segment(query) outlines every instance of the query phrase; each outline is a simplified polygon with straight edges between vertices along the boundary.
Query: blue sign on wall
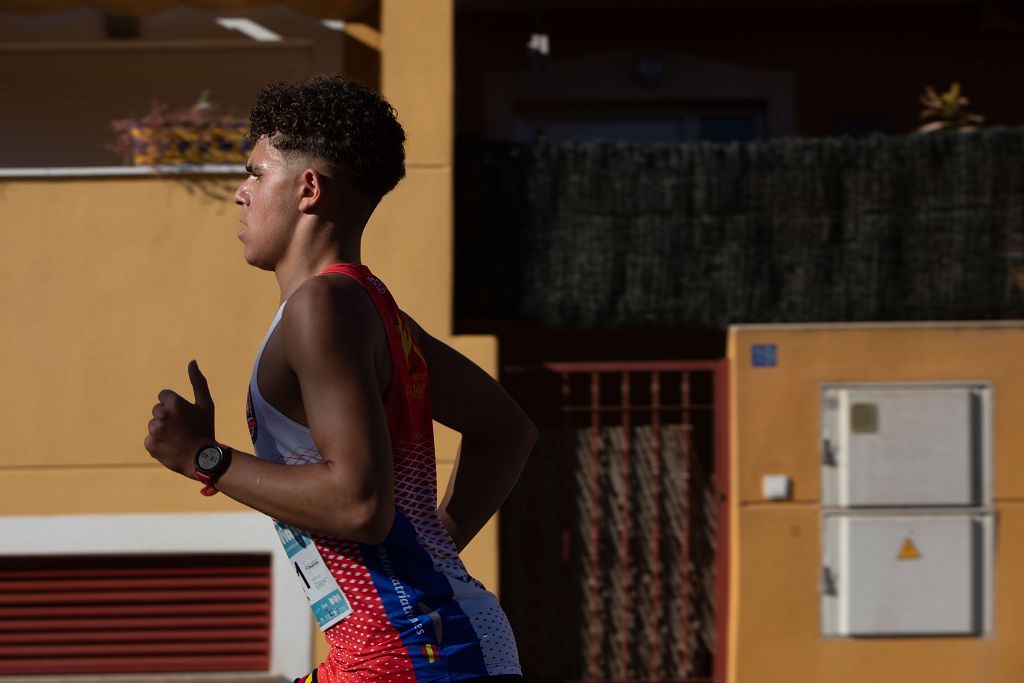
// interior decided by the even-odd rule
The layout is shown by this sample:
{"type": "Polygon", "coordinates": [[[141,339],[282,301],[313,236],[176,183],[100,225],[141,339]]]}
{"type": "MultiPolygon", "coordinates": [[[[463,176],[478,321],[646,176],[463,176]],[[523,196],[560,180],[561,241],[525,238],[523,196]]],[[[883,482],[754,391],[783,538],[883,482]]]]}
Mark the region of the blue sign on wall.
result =
{"type": "Polygon", "coordinates": [[[777,364],[777,348],[775,344],[754,344],[752,347],[752,363],[754,367],[775,367],[777,364]]]}

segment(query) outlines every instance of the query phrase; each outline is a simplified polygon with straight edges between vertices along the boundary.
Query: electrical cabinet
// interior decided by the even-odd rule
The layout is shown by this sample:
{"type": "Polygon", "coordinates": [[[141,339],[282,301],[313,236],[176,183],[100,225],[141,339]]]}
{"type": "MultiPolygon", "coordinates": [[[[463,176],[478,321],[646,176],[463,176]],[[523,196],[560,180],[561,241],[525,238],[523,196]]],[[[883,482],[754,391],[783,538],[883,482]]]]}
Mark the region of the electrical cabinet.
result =
{"type": "Polygon", "coordinates": [[[822,455],[823,557],[821,588],[822,631],[829,636],[981,635],[991,630],[991,589],[993,524],[991,512],[991,388],[984,383],[944,383],[940,384],[836,384],[823,387],[821,417],[822,455]]]}
{"type": "Polygon", "coordinates": [[[978,635],[988,630],[991,609],[986,598],[987,573],[991,563],[991,517],[983,513],[971,515],[890,516],[826,514],[823,585],[823,618],[826,634],[841,636],[903,635],[978,635]]]}
{"type": "Polygon", "coordinates": [[[921,506],[980,506],[989,498],[988,465],[990,461],[989,388],[979,385],[850,385],[825,387],[822,406],[823,462],[823,505],[836,507],[921,506]]]}

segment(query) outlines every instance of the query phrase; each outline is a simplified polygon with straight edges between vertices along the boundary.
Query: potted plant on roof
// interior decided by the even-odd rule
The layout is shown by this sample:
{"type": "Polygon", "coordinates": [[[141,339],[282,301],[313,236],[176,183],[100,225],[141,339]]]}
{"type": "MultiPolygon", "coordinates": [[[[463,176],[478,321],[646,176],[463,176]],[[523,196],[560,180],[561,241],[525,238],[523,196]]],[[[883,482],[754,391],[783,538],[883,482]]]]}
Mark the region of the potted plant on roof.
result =
{"type": "Polygon", "coordinates": [[[209,99],[209,92],[204,90],[198,101],[189,108],[176,110],[161,102],[154,101],[149,112],[143,117],[118,119],[110,122],[118,138],[110,148],[122,154],[126,161],[137,165],[226,164],[245,163],[252,146],[247,137],[248,124],[245,119],[233,115],[216,113],[209,99]]]}
{"type": "Polygon", "coordinates": [[[926,133],[945,130],[968,132],[976,130],[978,124],[984,123],[984,117],[965,110],[970,101],[962,92],[960,82],[953,82],[948,90],[940,94],[931,86],[927,86],[919,99],[924,108],[920,114],[920,119],[926,122],[918,127],[918,132],[926,133]]]}

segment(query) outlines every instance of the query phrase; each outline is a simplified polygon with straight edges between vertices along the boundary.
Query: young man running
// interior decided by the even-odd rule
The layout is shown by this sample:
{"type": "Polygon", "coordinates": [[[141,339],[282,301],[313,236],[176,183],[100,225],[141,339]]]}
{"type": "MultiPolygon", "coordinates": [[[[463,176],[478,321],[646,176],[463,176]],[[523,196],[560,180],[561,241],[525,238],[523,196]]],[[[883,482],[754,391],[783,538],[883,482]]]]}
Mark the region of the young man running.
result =
{"type": "Polygon", "coordinates": [[[293,85],[275,84],[262,90],[250,117],[255,146],[247,166],[248,176],[234,193],[244,227],[239,233],[247,263],[276,273],[282,301],[257,357],[249,387],[247,417],[256,457],[249,457],[214,439],[214,400],[195,361],[187,366],[195,403],[169,390],[160,391],[144,447],[170,470],[201,482],[203,495],[220,492],[272,517],[331,649],[327,660],[302,680],[328,683],[355,681],[464,681],[521,677],[513,634],[494,596],[468,574],[458,554],[496,511],[513,486],[536,438],[535,427],[498,384],[470,361],[432,337],[398,309],[386,286],[361,263],[361,233],[378,202],[404,175],[404,134],[391,106],[373,91],[338,77],[319,76],[293,85]],[[432,417],[463,434],[455,472],[444,499],[437,505],[432,417]]]}

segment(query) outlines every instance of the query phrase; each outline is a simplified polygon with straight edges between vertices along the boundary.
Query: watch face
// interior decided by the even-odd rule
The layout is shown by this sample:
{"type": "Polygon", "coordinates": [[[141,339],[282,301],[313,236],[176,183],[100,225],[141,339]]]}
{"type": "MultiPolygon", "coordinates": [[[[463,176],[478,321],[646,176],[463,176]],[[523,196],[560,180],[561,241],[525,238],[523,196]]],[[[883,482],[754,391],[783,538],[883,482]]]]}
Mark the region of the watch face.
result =
{"type": "Polygon", "coordinates": [[[222,459],[223,455],[221,450],[215,446],[209,446],[200,451],[196,458],[196,466],[201,469],[207,471],[212,471],[219,465],[222,459]]]}

